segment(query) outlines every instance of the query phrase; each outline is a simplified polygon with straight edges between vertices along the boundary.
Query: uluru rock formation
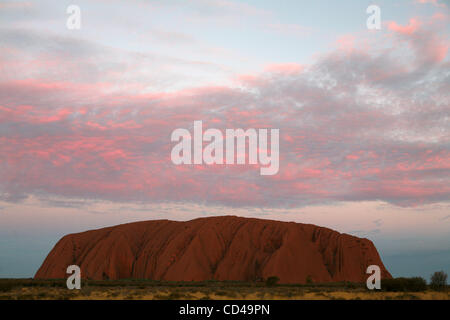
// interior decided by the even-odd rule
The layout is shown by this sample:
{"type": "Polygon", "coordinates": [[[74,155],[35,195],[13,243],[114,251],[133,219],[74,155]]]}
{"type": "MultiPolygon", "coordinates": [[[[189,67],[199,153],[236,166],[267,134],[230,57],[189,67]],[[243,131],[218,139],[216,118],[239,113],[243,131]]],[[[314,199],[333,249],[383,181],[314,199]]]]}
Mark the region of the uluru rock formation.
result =
{"type": "Polygon", "coordinates": [[[64,236],[53,248],[36,274],[34,278],[43,279],[67,278],[66,268],[73,264],[80,266],[82,277],[96,280],[130,278],[176,281],[229,280],[251,281],[277,276],[281,283],[305,283],[309,277],[315,282],[335,282],[340,281],[365,282],[368,276],[365,271],[368,266],[374,264],[380,266],[382,278],[392,278],[384,266],[374,245],[370,240],[352,236],[314,225],[230,216],[217,217],[201,218],[185,222],[161,220],[139,222],[126,224],[64,236]]]}

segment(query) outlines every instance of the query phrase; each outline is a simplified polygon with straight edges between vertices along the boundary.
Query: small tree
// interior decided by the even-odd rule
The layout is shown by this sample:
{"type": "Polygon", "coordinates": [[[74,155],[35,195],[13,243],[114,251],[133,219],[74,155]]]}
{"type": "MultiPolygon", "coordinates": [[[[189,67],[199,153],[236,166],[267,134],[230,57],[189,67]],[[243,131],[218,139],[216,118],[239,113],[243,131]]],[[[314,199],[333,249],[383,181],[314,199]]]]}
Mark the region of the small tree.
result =
{"type": "Polygon", "coordinates": [[[270,276],[272,277],[268,277],[266,281],[266,285],[269,286],[275,286],[279,280],[280,279],[276,276],[270,276]]]}
{"type": "Polygon", "coordinates": [[[436,290],[442,290],[446,288],[447,282],[447,274],[443,271],[437,271],[439,272],[434,272],[434,273],[431,277],[431,282],[430,284],[431,288],[435,289],[436,290]]]}

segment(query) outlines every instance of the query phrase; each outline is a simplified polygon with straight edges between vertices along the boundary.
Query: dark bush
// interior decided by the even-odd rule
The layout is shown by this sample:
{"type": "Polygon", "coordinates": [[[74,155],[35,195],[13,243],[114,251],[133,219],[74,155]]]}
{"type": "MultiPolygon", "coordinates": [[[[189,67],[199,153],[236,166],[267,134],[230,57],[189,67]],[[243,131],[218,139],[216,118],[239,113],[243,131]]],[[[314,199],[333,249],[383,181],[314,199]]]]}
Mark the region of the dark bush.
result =
{"type": "Polygon", "coordinates": [[[431,277],[430,287],[435,290],[442,290],[446,289],[447,285],[447,274],[443,271],[437,271],[439,272],[434,272],[434,273],[431,277]]]}
{"type": "Polygon", "coordinates": [[[278,283],[279,279],[277,276],[270,276],[272,277],[268,277],[266,281],[266,285],[269,286],[274,286],[278,283]]]}
{"type": "Polygon", "coordinates": [[[12,290],[14,286],[14,284],[13,282],[5,281],[0,281],[0,292],[8,292],[12,290]]]}
{"type": "Polygon", "coordinates": [[[381,289],[385,291],[401,292],[405,292],[409,291],[412,292],[425,291],[427,288],[426,280],[420,277],[405,278],[401,277],[402,278],[386,279],[381,279],[381,289]]]}

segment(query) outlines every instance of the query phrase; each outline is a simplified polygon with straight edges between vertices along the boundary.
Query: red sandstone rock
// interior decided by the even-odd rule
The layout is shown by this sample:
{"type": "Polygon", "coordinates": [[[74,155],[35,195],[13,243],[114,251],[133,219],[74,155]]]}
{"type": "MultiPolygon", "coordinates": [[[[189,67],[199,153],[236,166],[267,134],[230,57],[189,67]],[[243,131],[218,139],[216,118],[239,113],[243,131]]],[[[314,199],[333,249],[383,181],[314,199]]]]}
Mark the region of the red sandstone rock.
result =
{"type": "Polygon", "coordinates": [[[331,282],[340,281],[365,282],[368,276],[365,272],[368,265],[380,265],[382,278],[392,278],[383,264],[376,249],[370,240],[359,238],[314,225],[246,218],[231,216],[202,218],[184,222],[162,220],[137,222],[64,236],[53,248],[34,277],[40,279],[67,278],[66,267],[73,264],[80,266],[83,278],[94,279],[111,279],[132,278],[177,281],[230,280],[251,281],[272,276],[278,276],[281,283],[305,283],[308,276],[315,282],[331,282]]]}

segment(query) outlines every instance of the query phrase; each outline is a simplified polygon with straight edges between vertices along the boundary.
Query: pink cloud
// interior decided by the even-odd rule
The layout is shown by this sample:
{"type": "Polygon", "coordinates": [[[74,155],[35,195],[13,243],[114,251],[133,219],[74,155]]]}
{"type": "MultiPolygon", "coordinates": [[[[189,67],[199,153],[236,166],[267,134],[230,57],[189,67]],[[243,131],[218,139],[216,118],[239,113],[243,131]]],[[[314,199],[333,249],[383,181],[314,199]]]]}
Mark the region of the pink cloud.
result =
{"type": "Polygon", "coordinates": [[[444,3],[442,3],[438,0],[415,0],[416,3],[423,4],[431,4],[438,7],[446,7],[446,4],[444,3]]]}
{"type": "MultiPolygon", "coordinates": [[[[98,82],[95,78],[81,81],[81,76],[71,80],[51,79],[54,69],[48,75],[46,63],[30,64],[30,73],[42,76],[0,80],[0,165],[1,194],[9,194],[8,199],[19,200],[31,194],[42,194],[121,201],[157,202],[162,201],[203,202],[236,206],[298,206],[339,201],[381,200],[404,206],[442,201],[450,196],[448,176],[450,159],[447,143],[450,128],[446,122],[448,93],[445,73],[448,68],[445,59],[448,49],[445,34],[433,25],[442,19],[431,22],[413,19],[405,26],[392,22],[387,25],[392,47],[374,52],[355,48],[359,42],[357,34],[339,38],[340,49],[320,57],[313,64],[306,66],[295,63],[272,63],[257,73],[238,76],[233,86],[207,86],[178,90],[149,92],[132,82],[119,86],[113,81],[98,82]],[[202,120],[205,128],[280,128],[280,171],[273,177],[260,177],[257,165],[208,165],[176,166],[170,161],[170,133],[177,128],[191,128],[194,120],[202,120]],[[404,58],[405,47],[409,49],[412,59],[404,58]]],[[[89,69],[90,63],[79,60],[77,67],[89,69]]],[[[16,66],[5,64],[1,67],[12,72],[16,66]]],[[[120,77],[120,71],[109,70],[115,77],[120,77]]],[[[133,72],[125,68],[122,74],[133,72]]],[[[58,61],[64,67],[64,59],[58,61]]]]}
{"type": "Polygon", "coordinates": [[[345,35],[338,37],[337,42],[336,40],[339,49],[347,52],[351,52],[355,47],[356,38],[354,35],[348,34],[346,35],[345,35]]]}
{"type": "Polygon", "coordinates": [[[284,63],[280,64],[270,64],[268,65],[263,69],[267,72],[276,73],[281,73],[289,75],[290,74],[295,74],[300,72],[303,70],[303,66],[297,63],[284,63]]]}
{"type": "Polygon", "coordinates": [[[398,24],[394,21],[388,23],[388,28],[393,31],[402,34],[407,35],[411,35],[415,33],[419,28],[421,24],[419,20],[414,18],[411,18],[406,26],[403,26],[398,24]]]}

